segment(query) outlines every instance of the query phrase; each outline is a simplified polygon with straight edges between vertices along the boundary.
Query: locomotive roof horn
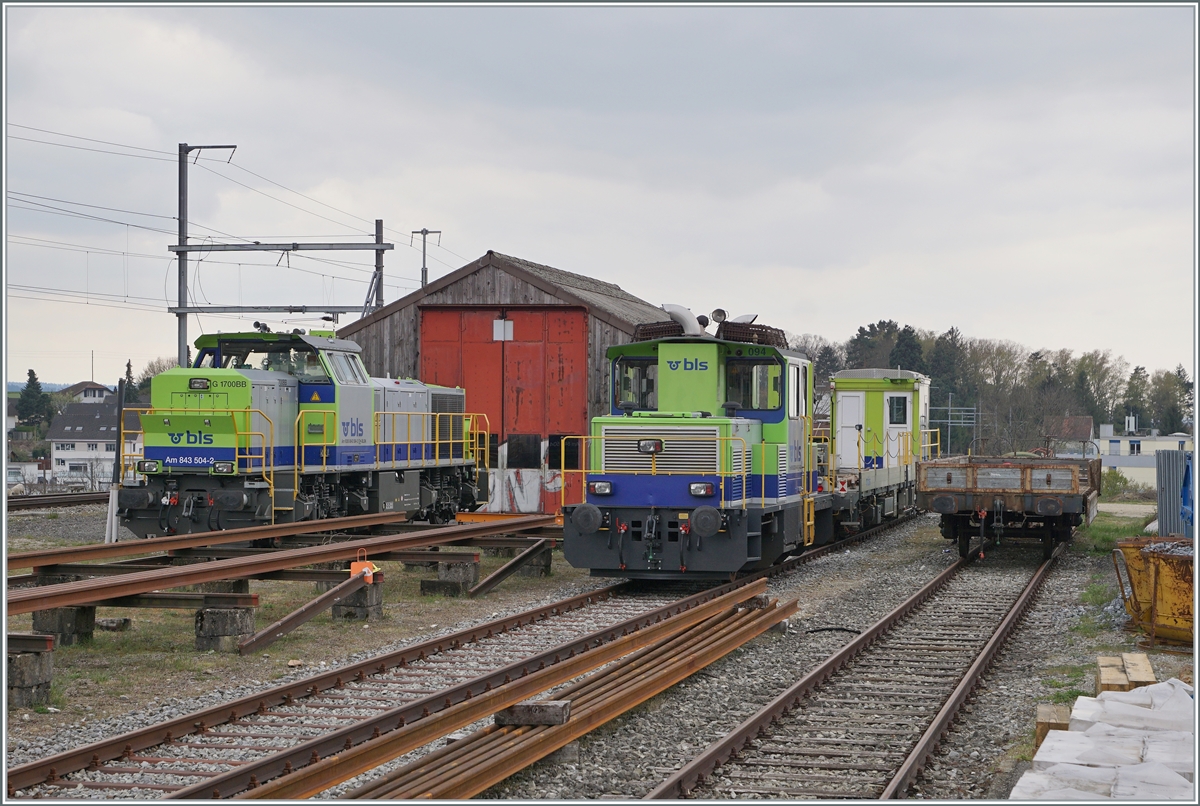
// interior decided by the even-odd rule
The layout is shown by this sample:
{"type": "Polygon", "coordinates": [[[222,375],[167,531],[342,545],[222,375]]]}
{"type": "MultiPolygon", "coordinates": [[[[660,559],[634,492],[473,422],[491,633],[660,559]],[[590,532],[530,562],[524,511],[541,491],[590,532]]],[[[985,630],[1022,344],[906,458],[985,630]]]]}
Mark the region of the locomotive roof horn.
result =
{"type": "Polygon", "coordinates": [[[705,331],[697,319],[688,308],[680,305],[670,304],[663,304],[662,309],[669,315],[671,319],[679,324],[683,329],[685,336],[702,336],[706,335],[705,331]]]}

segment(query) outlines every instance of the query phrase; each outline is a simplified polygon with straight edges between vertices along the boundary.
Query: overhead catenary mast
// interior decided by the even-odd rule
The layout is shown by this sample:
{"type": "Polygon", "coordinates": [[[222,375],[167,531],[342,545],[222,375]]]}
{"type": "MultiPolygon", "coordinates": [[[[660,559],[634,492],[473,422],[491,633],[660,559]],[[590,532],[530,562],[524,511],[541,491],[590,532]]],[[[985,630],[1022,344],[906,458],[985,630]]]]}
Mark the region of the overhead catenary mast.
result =
{"type": "Polygon", "coordinates": [[[373,278],[376,306],[382,306],[382,292],[383,252],[394,248],[394,244],[382,242],[383,221],[376,220],[375,243],[248,243],[188,245],[187,240],[187,154],[204,149],[236,149],[236,145],[218,145],[192,146],[182,142],[179,146],[179,244],[168,247],[169,251],[176,253],[179,263],[178,305],[167,309],[178,316],[178,365],[187,366],[189,350],[186,324],[188,315],[202,313],[321,312],[332,314],[335,322],[338,314],[358,312],[361,306],[343,306],[329,305],[251,306],[187,305],[187,254],[196,251],[275,251],[286,252],[316,250],[372,250],[376,252],[375,271],[373,278]]]}

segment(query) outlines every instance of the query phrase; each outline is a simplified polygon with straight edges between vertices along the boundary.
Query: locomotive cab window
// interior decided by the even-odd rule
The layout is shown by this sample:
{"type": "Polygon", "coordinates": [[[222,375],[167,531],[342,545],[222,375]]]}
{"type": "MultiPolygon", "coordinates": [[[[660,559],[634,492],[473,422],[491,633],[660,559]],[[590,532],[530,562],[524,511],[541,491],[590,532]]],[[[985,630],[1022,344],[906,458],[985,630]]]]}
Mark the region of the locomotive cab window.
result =
{"type": "Polygon", "coordinates": [[[635,410],[657,410],[657,386],[658,364],[656,358],[633,358],[622,356],[615,361],[614,368],[615,383],[614,406],[619,409],[622,402],[633,403],[635,410]]]}
{"type": "Polygon", "coordinates": [[[782,393],[783,369],[779,361],[773,358],[761,359],[728,359],[726,372],[727,390],[726,399],[731,402],[736,402],[741,409],[756,410],[774,410],[780,408],[782,401],[782,393]]]}
{"type": "MultiPolygon", "coordinates": [[[[288,342],[268,343],[260,342],[231,342],[222,342],[219,347],[220,365],[224,368],[259,370],[283,372],[293,375],[303,375],[308,364],[308,355],[316,356],[312,348],[307,345],[288,342]]],[[[201,356],[201,366],[212,366],[212,353],[201,356]]]]}
{"type": "Polygon", "coordinates": [[[788,368],[788,417],[794,419],[807,415],[806,399],[807,387],[807,368],[797,364],[791,364],[788,368]]]}
{"type": "Polygon", "coordinates": [[[343,353],[331,353],[327,354],[338,381],[343,384],[364,384],[368,383],[365,375],[357,361],[357,356],[343,353]]]}

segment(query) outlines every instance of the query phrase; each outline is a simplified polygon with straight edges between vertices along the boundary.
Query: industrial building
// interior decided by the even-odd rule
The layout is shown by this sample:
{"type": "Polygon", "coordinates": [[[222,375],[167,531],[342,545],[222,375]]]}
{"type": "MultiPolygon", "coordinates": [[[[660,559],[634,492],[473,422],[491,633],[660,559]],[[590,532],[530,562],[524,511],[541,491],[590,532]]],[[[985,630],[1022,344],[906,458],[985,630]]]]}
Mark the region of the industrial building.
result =
{"type": "Polygon", "coordinates": [[[467,411],[487,415],[492,443],[489,511],[507,512],[556,512],[560,504],[561,466],[578,467],[578,456],[560,456],[561,437],[586,433],[590,418],[610,411],[607,347],[631,342],[636,325],[667,320],[663,310],[613,284],[491,251],[477,260],[339,330],[337,336],[359,343],[367,370],[373,376],[414,377],[426,383],[465,388],[467,411]]]}

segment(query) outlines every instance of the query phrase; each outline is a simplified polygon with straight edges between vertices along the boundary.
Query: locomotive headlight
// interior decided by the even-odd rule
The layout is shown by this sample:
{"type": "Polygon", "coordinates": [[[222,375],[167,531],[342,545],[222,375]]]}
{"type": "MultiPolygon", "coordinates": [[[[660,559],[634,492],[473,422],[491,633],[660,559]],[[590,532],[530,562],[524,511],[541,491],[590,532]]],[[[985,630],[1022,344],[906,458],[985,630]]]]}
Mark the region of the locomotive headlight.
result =
{"type": "Polygon", "coordinates": [[[214,462],[212,466],[213,472],[217,474],[232,474],[234,471],[234,462],[223,461],[221,462],[214,462]]]}
{"type": "Polygon", "coordinates": [[[158,472],[160,464],[158,460],[141,460],[136,463],[136,470],[141,473],[149,473],[158,472]]]}
{"type": "Polygon", "coordinates": [[[708,482],[701,482],[699,483],[691,483],[689,486],[690,495],[704,497],[713,495],[715,491],[715,484],[708,482]]]}
{"type": "Polygon", "coordinates": [[[638,441],[638,452],[644,454],[657,454],[662,452],[663,448],[663,441],[660,439],[642,439],[638,441]]]}
{"type": "Polygon", "coordinates": [[[596,495],[612,495],[612,482],[607,481],[588,482],[588,493],[596,495]]]}
{"type": "Polygon", "coordinates": [[[206,378],[191,378],[189,381],[189,390],[208,390],[210,386],[210,381],[206,378]]]}

